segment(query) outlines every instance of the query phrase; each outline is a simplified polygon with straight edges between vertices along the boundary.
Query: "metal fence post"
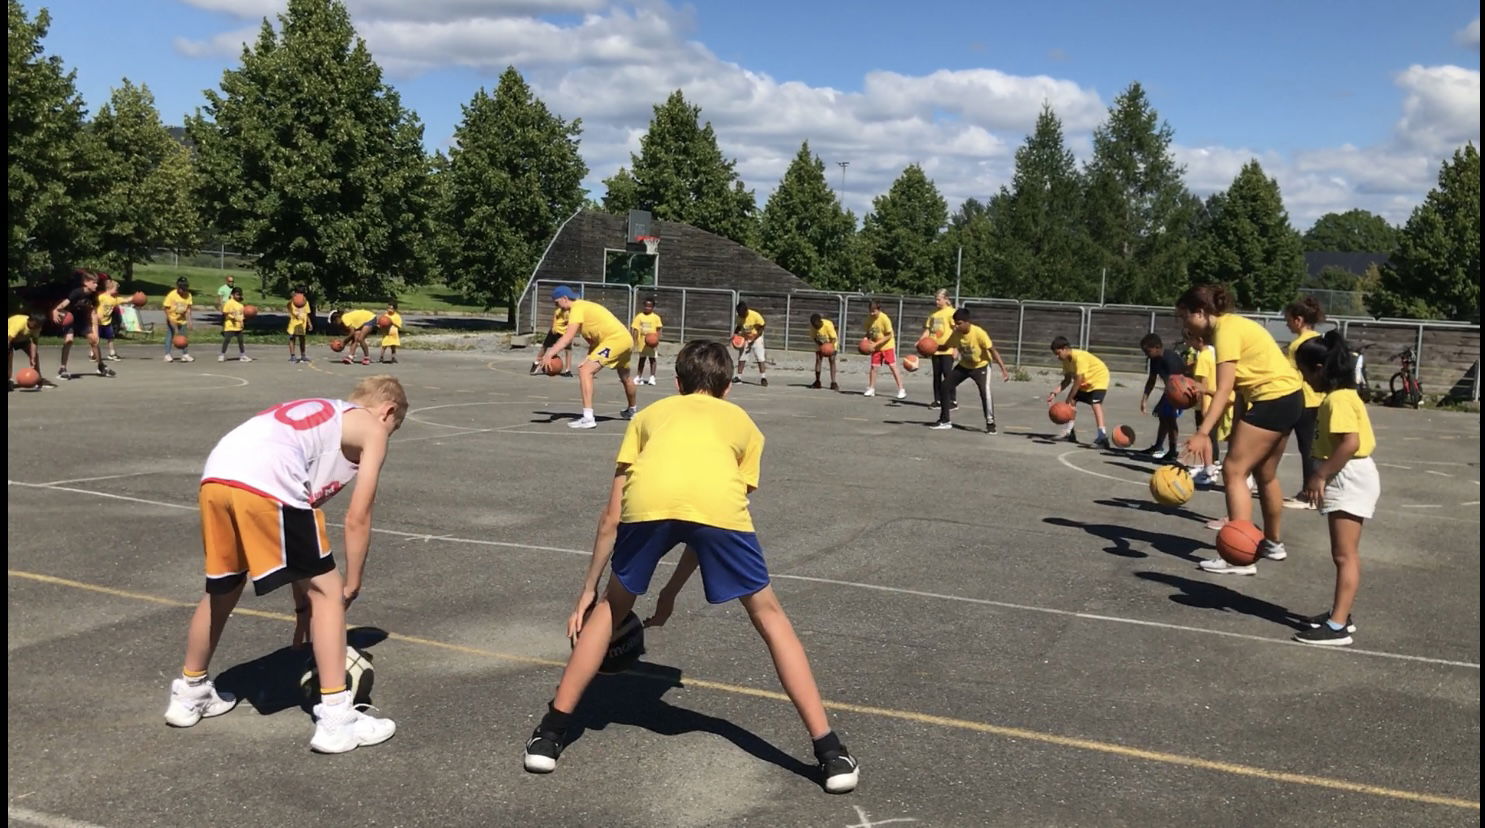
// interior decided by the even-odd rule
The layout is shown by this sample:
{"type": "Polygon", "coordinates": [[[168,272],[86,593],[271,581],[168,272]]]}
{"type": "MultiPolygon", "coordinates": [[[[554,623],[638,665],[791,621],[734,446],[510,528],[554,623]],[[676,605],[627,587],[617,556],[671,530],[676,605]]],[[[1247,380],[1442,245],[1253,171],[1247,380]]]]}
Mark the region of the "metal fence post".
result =
{"type": "Polygon", "coordinates": [[[849,296],[843,296],[842,309],[840,323],[838,327],[838,336],[843,344],[845,340],[846,332],[846,327],[849,311],[849,296]]]}
{"type": "Polygon", "coordinates": [[[784,333],[784,340],[783,349],[786,353],[789,349],[791,326],[792,295],[786,295],[786,303],[784,333]]]}
{"type": "Polygon", "coordinates": [[[1417,376],[1421,381],[1421,374],[1423,365],[1422,350],[1424,326],[1419,323],[1415,340],[1416,344],[1415,351],[1415,364],[1417,367],[1417,376]]]}
{"type": "Polygon", "coordinates": [[[1018,312],[1018,331],[1016,343],[1016,350],[1015,363],[1017,368],[1020,369],[1022,365],[1022,355],[1024,331],[1024,324],[1025,306],[1019,301],[1017,302],[1018,312]]]}
{"type": "Polygon", "coordinates": [[[681,293],[680,328],[680,340],[683,345],[686,341],[685,334],[687,307],[687,297],[688,291],[682,288],[681,293]]]}
{"type": "MultiPolygon", "coordinates": [[[[905,310],[905,299],[899,296],[899,306],[896,324],[895,338],[900,338],[905,330],[903,323],[903,319],[905,310]]],[[[898,351],[901,351],[900,343],[896,343],[898,351]]]]}
{"type": "Polygon", "coordinates": [[[1154,333],[1156,329],[1156,315],[1154,311],[1151,311],[1149,324],[1148,333],[1154,333]]]}

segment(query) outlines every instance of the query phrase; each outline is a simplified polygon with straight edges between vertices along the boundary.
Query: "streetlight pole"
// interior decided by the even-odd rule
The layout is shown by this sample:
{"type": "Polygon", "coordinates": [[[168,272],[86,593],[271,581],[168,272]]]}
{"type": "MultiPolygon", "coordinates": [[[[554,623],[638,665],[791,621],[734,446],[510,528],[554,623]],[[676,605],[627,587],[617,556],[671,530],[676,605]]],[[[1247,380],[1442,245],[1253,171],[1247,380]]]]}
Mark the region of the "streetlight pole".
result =
{"type": "Polygon", "coordinates": [[[846,168],[850,165],[851,161],[839,161],[835,163],[841,168],[842,174],[841,190],[844,191],[846,178],[846,168]]]}

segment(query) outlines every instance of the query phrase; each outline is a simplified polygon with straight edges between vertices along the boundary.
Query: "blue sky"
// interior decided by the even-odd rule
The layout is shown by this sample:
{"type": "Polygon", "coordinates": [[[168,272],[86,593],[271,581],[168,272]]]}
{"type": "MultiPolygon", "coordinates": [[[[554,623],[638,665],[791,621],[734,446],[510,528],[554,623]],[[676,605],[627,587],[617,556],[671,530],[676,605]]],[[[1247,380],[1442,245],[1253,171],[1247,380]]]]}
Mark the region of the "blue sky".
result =
{"type": "MultiPolygon", "coordinates": [[[[513,62],[555,110],[585,122],[584,149],[594,193],[635,147],[652,105],[678,86],[701,107],[749,186],[764,200],[802,139],[827,161],[850,160],[843,200],[860,214],[909,161],[922,164],[951,202],[987,196],[1010,177],[1010,157],[1045,99],[1063,116],[1071,147],[1085,158],[1102,111],[1131,80],[1140,80],[1173,130],[1191,188],[1204,193],[1223,187],[1246,159],[1256,157],[1279,179],[1295,224],[1304,227],[1323,211],[1361,206],[1401,221],[1431,185],[1440,159],[1465,140],[1479,141],[1479,4],[1440,0],[1415,2],[1194,4],[1173,2],[1006,4],[975,2],[881,3],[721,2],[624,4],[595,0],[350,0],[353,18],[405,102],[421,116],[429,148],[444,146],[468,97],[513,62]]],[[[77,70],[79,89],[94,110],[124,75],[152,88],[166,122],[178,124],[235,60],[239,42],[284,0],[140,0],[128,3],[52,0],[48,48],[77,70]]]]}

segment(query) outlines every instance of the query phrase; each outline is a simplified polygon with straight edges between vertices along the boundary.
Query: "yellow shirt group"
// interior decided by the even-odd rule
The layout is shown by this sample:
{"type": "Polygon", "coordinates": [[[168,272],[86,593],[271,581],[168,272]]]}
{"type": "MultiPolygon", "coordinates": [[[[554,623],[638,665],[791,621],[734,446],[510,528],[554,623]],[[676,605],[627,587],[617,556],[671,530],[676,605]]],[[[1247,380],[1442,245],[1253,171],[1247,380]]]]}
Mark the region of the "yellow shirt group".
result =
{"type": "Polygon", "coordinates": [[[168,320],[172,325],[179,326],[187,322],[192,302],[192,295],[188,290],[184,293],[173,289],[165,297],[162,303],[168,320]]]}
{"type": "Polygon", "coordinates": [[[304,335],[308,332],[310,313],[308,303],[303,307],[296,307],[291,301],[288,306],[288,327],[287,332],[291,335],[304,335]]]}
{"type": "Polygon", "coordinates": [[[601,304],[587,300],[574,300],[568,312],[568,324],[580,324],[580,333],[590,345],[594,346],[606,340],[617,339],[627,343],[630,335],[616,316],[601,304]]]}
{"type": "Polygon", "coordinates": [[[822,318],[820,327],[812,329],[812,337],[817,344],[832,343],[837,342],[838,337],[836,329],[831,320],[822,318]]]}
{"type": "Polygon", "coordinates": [[[950,349],[957,348],[959,352],[958,365],[970,370],[986,367],[990,361],[990,353],[993,343],[987,332],[978,325],[971,324],[966,332],[962,333],[955,330],[948,338],[940,352],[945,352],[950,349]]]}
{"type": "Polygon", "coordinates": [[[955,310],[951,305],[935,310],[929,317],[924,326],[925,332],[941,345],[936,355],[941,355],[949,353],[951,347],[947,343],[954,330],[953,314],[955,310]]]}
{"type": "Polygon", "coordinates": [[[1376,441],[1366,408],[1355,389],[1339,389],[1326,394],[1319,408],[1316,435],[1312,448],[1312,457],[1323,460],[1331,457],[1342,435],[1353,433],[1358,434],[1359,445],[1354,458],[1369,457],[1375,449],[1376,441]]]}
{"type": "Polygon", "coordinates": [[[1082,375],[1083,381],[1079,387],[1080,391],[1108,390],[1110,377],[1106,364],[1096,356],[1084,350],[1070,348],[1068,356],[1061,360],[1065,376],[1073,380],[1082,375]]]}
{"type": "Polygon", "coordinates": [[[747,337],[752,338],[761,333],[765,325],[765,321],[758,311],[750,309],[745,315],[738,315],[736,321],[736,329],[740,330],[747,337]]]}
{"type": "Polygon", "coordinates": [[[371,311],[362,309],[344,312],[340,317],[340,321],[346,330],[353,333],[376,318],[376,314],[371,311]]]}
{"type": "Polygon", "coordinates": [[[666,397],[642,409],[629,424],[615,460],[629,466],[623,490],[621,521],[628,523],[661,520],[682,520],[735,531],[754,531],[748,507],[748,490],[758,485],[764,437],[747,413],[735,404],[699,393],[666,397]]]}
{"type": "Polygon", "coordinates": [[[229,297],[222,306],[223,322],[223,330],[226,333],[239,332],[243,331],[243,303],[229,297]]]}
{"type": "Polygon", "coordinates": [[[1297,370],[1291,366],[1273,338],[1263,326],[1249,319],[1232,314],[1225,314],[1213,318],[1213,344],[1217,363],[1236,362],[1235,388],[1249,403],[1277,399],[1300,390],[1303,383],[1297,370]]]}
{"type": "MultiPolygon", "coordinates": [[[[1296,357],[1297,349],[1305,342],[1320,335],[1313,330],[1303,330],[1289,344],[1286,349],[1286,353],[1290,366],[1298,372],[1296,357]]],[[[1306,382],[1301,379],[1304,396],[1304,404],[1306,408],[1314,408],[1319,406],[1323,400],[1324,395],[1317,392],[1306,382]]]]}
{"type": "Polygon", "coordinates": [[[8,317],[8,341],[12,343],[19,339],[24,338],[29,339],[34,338],[28,329],[29,325],[29,317],[24,314],[19,314],[8,317]]]}
{"type": "Polygon", "coordinates": [[[865,322],[865,329],[867,337],[874,341],[885,337],[885,339],[875,350],[882,351],[895,349],[895,338],[891,318],[884,312],[879,312],[874,315],[868,316],[865,322]]]}

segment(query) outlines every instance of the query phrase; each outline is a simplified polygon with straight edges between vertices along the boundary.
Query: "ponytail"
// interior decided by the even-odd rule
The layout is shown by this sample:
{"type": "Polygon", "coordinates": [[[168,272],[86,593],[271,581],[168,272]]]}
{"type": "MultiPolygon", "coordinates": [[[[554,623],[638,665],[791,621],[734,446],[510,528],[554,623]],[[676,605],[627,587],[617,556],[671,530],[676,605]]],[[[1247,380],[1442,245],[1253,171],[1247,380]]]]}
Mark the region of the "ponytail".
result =
{"type": "Polygon", "coordinates": [[[1201,312],[1209,316],[1219,316],[1227,313],[1233,309],[1233,301],[1226,287],[1220,284],[1209,284],[1191,287],[1176,301],[1175,308],[1188,312],[1201,312]]]}
{"type": "Polygon", "coordinates": [[[1326,391],[1355,388],[1355,362],[1348,345],[1337,329],[1307,340],[1295,350],[1295,363],[1305,370],[1321,369],[1326,391]]]}

